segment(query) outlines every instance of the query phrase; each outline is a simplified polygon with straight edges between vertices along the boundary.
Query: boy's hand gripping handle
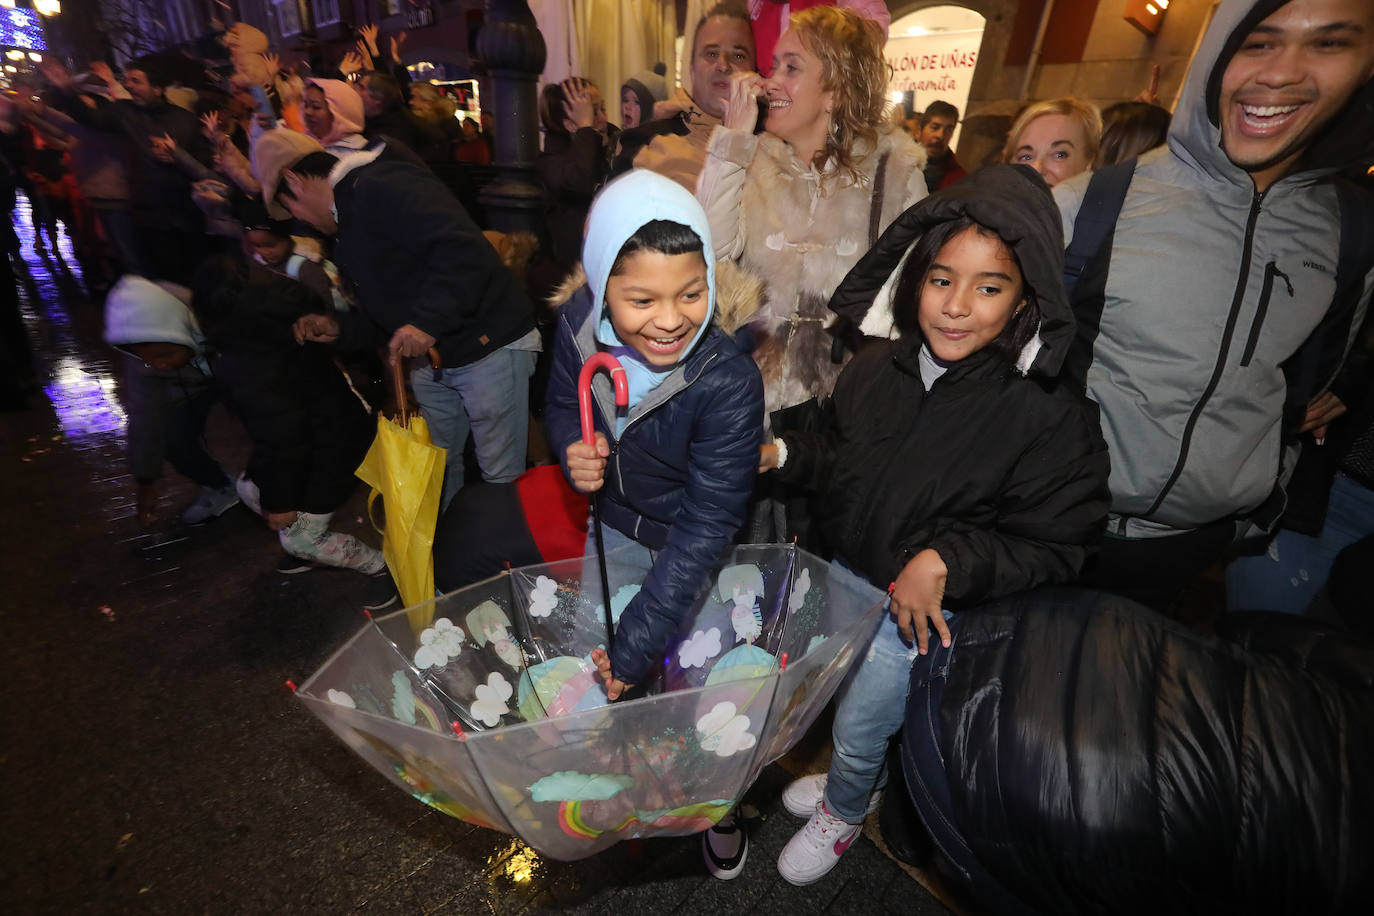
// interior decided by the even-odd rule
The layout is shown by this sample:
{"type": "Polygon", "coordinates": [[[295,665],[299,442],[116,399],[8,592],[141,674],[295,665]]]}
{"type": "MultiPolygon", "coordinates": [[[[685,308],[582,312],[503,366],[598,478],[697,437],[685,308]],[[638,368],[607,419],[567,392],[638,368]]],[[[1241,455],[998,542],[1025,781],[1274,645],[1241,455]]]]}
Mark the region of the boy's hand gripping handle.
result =
{"type": "MultiPolygon", "coordinates": [[[[628,406],[628,385],[625,370],[615,357],[603,352],[592,355],[581,367],[578,382],[578,396],[582,441],[589,445],[596,443],[592,411],[591,382],[596,372],[603,369],[610,374],[614,388],[616,405],[620,407],[628,406]]],[[[611,609],[610,592],[602,530],[598,509],[599,492],[592,494],[589,504],[599,568],[604,620],[607,637],[606,648],[609,655],[614,647],[614,627],[611,609]]]]}
{"type": "Polygon", "coordinates": [[[609,373],[614,387],[614,401],[619,408],[628,406],[628,385],[625,370],[617,359],[609,353],[601,352],[589,357],[581,368],[578,381],[578,399],[582,441],[587,444],[593,444],[595,440],[592,406],[591,387],[592,379],[596,372],[603,369],[609,373]]]}

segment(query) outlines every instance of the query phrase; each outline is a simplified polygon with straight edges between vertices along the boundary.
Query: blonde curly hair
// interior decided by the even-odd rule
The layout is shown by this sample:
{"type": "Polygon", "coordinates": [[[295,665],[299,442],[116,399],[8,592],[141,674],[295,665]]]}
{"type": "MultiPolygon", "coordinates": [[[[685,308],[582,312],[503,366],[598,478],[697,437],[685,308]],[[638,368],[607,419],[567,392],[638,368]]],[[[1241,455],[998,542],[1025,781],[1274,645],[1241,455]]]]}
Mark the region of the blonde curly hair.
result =
{"type": "Polygon", "coordinates": [[[869,149],[875,145],[880,127],[884,124],[888,67],[882,52],[885,39],[880,25],[846,8],[817,6],[792,15],[790,21],[805,49],[816,56],[821,64],[821,90],[832,93],[833,108],[825,145],[816,155],[814,165],[820,169],[833,159],[837,167],[847,172],[857,180],[860,175],[856,158],[858,141],[864,141],[869,149]]]}

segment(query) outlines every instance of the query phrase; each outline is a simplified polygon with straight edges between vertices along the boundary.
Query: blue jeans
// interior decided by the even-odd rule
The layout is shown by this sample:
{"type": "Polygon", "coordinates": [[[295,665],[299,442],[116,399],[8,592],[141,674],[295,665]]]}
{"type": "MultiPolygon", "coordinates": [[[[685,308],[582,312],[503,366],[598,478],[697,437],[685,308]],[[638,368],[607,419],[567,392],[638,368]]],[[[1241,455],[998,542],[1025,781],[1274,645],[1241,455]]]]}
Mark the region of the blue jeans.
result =
{"type": "Polygon", "coordinates": [[[529,384],[537,357],[537,350],[515,349],[510,344],[473,363],[460,367],[441,370],[437,381],[428,365],[412,371],[410,381],[434,443],[447,450],[446,475],[441,498],[441,513],[464,483],[464,450],[469,431],[473,436],[478,464],[485,482],[510,483],[526,469],[529,410],[529,384]]]}
{"type": "Polygon", "coordinates": [[[1238,558],[1227,567],[1225,575],[1228,611],[1266,610],[1302,615],[1328,579],[1334,559],[1344,548],[1374,532],[1374,491],[1338,472],[1332,485],[1326,518],[1320,536],[1313,537],[1281,529],[1261,555],[1238,558]]]}
{"type": "MultiPolygon", "coordinates": [[[[886,756],[889,740],[903,725],[911,666],[918,656],[915,645],[903,641],[894,613],[884,614],[863,658],[848,676],[836,709],[832,731],[833,750],[825,792],[825,805],[831,814],[850,824],[863,823],[871,794],[887,784],[886,756]]],[[[932,630],[931,649],[940,648],[939,636],[932,630]]],[[[946,610],[946,620],[953,616],[946,610]]]]}

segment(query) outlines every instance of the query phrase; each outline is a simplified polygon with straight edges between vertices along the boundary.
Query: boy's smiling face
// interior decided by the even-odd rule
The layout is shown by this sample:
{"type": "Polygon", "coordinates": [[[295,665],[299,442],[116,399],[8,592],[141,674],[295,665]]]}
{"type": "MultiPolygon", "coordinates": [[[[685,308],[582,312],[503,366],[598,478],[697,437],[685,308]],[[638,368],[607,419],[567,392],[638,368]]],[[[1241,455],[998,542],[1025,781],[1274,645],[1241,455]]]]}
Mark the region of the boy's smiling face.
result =
{"type": "Polygon", "coordinates": [[[669,368],[679,361],[707,318],[709,303],[706,262],[700,252],[670,255],[648,250],[641,250],[623,257],[617,272],[608,279],[605,298],[612,325],[619,339],[640,354],[649,366],[669,368]]]}

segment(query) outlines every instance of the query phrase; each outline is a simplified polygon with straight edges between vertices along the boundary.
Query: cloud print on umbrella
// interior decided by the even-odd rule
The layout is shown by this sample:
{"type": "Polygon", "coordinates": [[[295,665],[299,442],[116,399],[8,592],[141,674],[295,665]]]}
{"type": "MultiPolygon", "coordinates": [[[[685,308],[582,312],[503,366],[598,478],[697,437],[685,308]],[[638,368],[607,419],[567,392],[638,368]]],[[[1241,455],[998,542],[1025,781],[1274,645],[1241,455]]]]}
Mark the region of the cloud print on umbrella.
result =
{"type": "Polygon", "coordinates": [[[337,705],[352,709],[356,709],[356,704],[352,697],[346,692],[335,689],[330,689],[327,693],[328,700],[337,705]]]}
{"type": "Polygon", "coordinates": [[[557,605],[557,585],[554,580],[546,576],[541,575],[536,580],[535,587],[530,591],[528,612],[531,617],[542,618],[550,616],[557,605]]]}
{"type": "Polygon", "coordinates": [[[513,694],[513,687],[500,672],[492,672],[485,684],[478,685],[475,690],[475,701],[471,707],[472,714],[488,726],[496,726],[502,717],[510,712],[507,702],[513,694]]]}
{"type": "Polygon", "coordinates": [[[679,662],[683,668],[703,667],[708,659],[715,657],[721,651],[721,634],[719,628],[713,627],[705,631],[697,630],[682,644],[679,654],[679,662]]]}
{"type": "Polygon", "coordinates": [[[806,596],[811,587],[810,569],[803,568],[801,572],[794,582],[789,596],[788,607],[790,613],[795,613],[801,610],[804,604],[806,596]]]}
{"type": "Polygon", "coordinates": [[[536,801],[577,801],[606,800],[635,784],[630,776],[606,774],[585,774],[575,771],[559,771],[539,779],[529,787],[531,796],[536,801]]]}
{"type": "Polygon", "coordinates": [[[727,757],[753,747],[757,741],[755,735],[749,732],[750,721],[747,716],[737,715],[736,704],[727,701],[716,704],[711,711],[697,721],[696,727],[702,749],[713,752],[719,757],[727,757]]]}
{"type": "Polygon", "coordinates": [[[451,659],[461,654],[464,631],[455,625],[447,618],[438,618],[432,627],[425,629],[420,636],[421,646],[416,651],[414,661],[417,668],[443,667],[451,659]]]}

